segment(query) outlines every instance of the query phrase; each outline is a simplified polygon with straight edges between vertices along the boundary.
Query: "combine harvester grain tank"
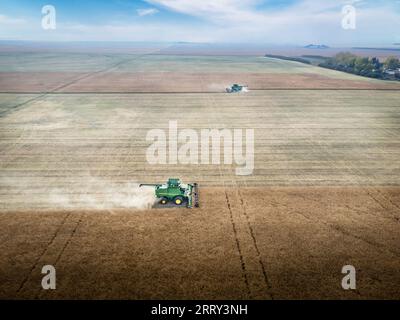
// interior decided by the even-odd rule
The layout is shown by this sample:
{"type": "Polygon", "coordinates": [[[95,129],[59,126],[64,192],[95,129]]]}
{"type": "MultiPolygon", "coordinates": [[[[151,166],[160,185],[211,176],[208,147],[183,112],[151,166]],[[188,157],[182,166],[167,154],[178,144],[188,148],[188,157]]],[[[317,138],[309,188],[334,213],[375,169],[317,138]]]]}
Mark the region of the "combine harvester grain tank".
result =
{"type": "Polygon", "coordinates": [[[180,179],[171,178],[164,184],[140,184],[139,187],[146,186],[150,186],[155,188],[155,195],[161,205],[166,205],[173,202],[176,206],[180,206],[185,203],[188,208],[199,207],[199,198],[198,185],[197,183],[189,184],[185,184],[180,181],[180,179]]]}

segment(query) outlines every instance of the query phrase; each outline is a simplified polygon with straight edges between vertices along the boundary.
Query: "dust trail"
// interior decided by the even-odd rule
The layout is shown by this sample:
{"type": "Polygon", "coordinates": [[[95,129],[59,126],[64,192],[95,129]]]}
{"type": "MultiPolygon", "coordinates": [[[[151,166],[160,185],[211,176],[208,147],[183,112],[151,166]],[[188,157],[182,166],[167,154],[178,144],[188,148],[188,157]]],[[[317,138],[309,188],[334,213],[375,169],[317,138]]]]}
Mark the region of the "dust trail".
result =
{"type": "Polygon", "coordinates": [[[38,208],[55,209],[110,209],[127,208],[144,210],[149,209],[155,204],[156,200],[154,188],[150,187],[139,187],[139,183],[116,183],[103,178],[83,177],[72,184],[65,182],[58,186],[51,187],[53,183],[43,181],[43,178],[38,181],[34,178],[28,179],[6,180],[0,178],[0,189],[4,192],[8,193],[8,199],[0,204],[0,209],[34,209],[38,208]]]}
{"type": "Polygon", "coordinates": [[[225,89],[231,86],[231,84],[211,83],[207,86],[209,90],[219,92],[223,91],[224,92],[227,90],[225,89]]]}
{"type": "Polygon", "coordinates": [[[87,186],[87,192],[85,193],[68,194],[59,189],[54,190],[55,192],[50,193],[49,202],[53,205],[60,205],[68,208],[83,207],[97,209],[128,208],[143,209],[150,209],[155,204],[156,200],[154,188],[148,187],[143,187],[139,188],[139,184],[133,183],[114,184],[108,181],[97,179],[93,179],[87,186]]]}

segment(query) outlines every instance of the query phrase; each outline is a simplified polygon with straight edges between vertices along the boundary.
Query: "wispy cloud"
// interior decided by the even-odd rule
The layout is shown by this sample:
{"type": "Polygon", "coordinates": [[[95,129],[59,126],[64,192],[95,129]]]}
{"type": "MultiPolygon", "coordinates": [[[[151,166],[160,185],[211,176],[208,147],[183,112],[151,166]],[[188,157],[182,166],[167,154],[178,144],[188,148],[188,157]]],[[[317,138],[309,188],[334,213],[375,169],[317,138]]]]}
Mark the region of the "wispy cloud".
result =
{"type": "Polygon", "coordinates": [[[223,39],[263,42],[283,42],[288,43],[318,41],[330,44],[358,44],[371,42],[383,44],[396,37],[396,30],[400,30],[400,6],[391,0],[378,0],[374,1],[360,0],[299,0],[282,7],[274,6],[273,0],[262,1],[253,0],[144,0],[155,6],[183,14],[194,16],[203,19],[206,23],[214,25],[215,29],[213,35],[219,41],[223,39]],[[349,4],[354,5],[357,10],[357,29],[352,31],[345,31],[341,28],[342,12],[342,7],[349,4]],[[373,39],[369,36],[374,33],[373,39]]]}
{"type": "Polygon", "coordinates": [[[153,15],[159,12],[159,10],[155,8],[148,8],[144,9],[138,9],[136,10],[138,15],[142,17],[143,16],[153,15]]]}
{"type": "MultiPolygon", "coordinates": [[[[156,23],[114,24],[110,24],[99,26],[95,25],[75,24],[59,25],[58,28],[60,37],[73,41],[78,41],[83,39],[87,39],[93,41],[120,41],[167,42],[189,41],[198,42],[210,42],[216,38],[211,37],[213,29],[204,28],[202,33],[195,26],[187,25],[184,29],[180,23],[170,23],[166,24],[161,22],[156,23]]],[[[48,36],[55,36],[53,33],[48,36]]]]}
{"type": "Polygon", "coordinates": [[[243,21],[247,20],[249,21],[255,18],[263,18],[256,10],[253,10],[253,6],[260,2],[256,0],[221,0],[217,1],[213,0],[200,0],[202,1],[194,0],[144,0],[149,3],[184,14],[200,17],[210,20],[229,21],[243,21]]]}
{"type": "Polygon", "coordinates": [[[0,14],[0,24],[5,25],[20,25],[25,23],[27,22],[23,19],[17,18],[13,18],[3,15],[0,14]]]}
{"type": "MultiPolygon", "coordinates": [[[[322,43],[333,46],[364,45],[389,45],[400,41],[400,0],[301,0],[283,1],[267,0],[143,0],[148,6],[142,8],[135,6],[130,7],[138,17],[145,17],[160,13],[159,19],[132,19],[132,15],[127,19],[114,19],[121,11],[111,12],[109,20],[93,23],[72,16],[69,20],[65,18],[57,24],[57,32],[45,32],[39,29],[40,23],[31,18],[30,23],[20,26],[10,24],[21,23],[21,19],[13,19],[0,15],[0,25],[9,24],[0,29],[0,38],[9,38],[13,35],[19,38],[47,40],[55,39],[82,40],[159,41],[234,42],[239,43],[248,42],[274,44],[295,44],[322,43]],[[357,30],[342,30],[342,7],[347,4],[353,4],[357,10],[357,30]]],[[[132,4],[131,0],[123,0],[124,3],[132,4]]]]}

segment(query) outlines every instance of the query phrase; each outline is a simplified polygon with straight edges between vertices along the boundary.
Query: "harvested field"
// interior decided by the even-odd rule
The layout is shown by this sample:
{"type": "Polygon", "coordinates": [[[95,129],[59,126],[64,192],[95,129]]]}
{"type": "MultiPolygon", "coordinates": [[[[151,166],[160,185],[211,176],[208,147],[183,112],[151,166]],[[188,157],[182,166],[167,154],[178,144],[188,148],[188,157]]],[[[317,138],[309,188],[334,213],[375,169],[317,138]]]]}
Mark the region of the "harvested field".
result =
{"type": "MultiPolygon", "coordinates": [[[[194,73],[201,73],[205,74],[212,73],[284,73],[288,74],[309,72],[318,73],[326,70],[311,66],[299,63],[282,61],[283,60],[261,57],[207,56],[183,56],[148,54],[121,54],[117,55],[101,54],[60,54],[18,53],[14,55],[2,53],[0,49],[0,72],[96,72],[117,65],[114,72],[142,73],[163,72],[194,73]],[[124,64],[118,65],[121,61],[124,64]]],[[[332,73],[338,74],[342,77],[347,75],[333,71],[332,73]]]]}
{"type": "Polygon", "coordinates": [[[0,92],[7,93],[38,93],[49,92],[82,93],[185,93],[195,92],[200,93],[224,92],[226,87],[234,83],[245,83],[253,90],[294,89],[364,89],[370,89],[389,90],[400,89],[400,83],[376,80],[365,78],[290,61],[260,57],[197,57],[146,55],[100,55],[88,63],[90,56],[82,55],[64,55],[42,56],[34,55],[28,59],[21,53],[19,59],[0,63],[0,92]],[[46,62],[43,64],[37,63],[42,59],[46,62]],[[78,64],[81,58],[85,64],[78,64]],[[23,61],[16,66],[16,61],[23,61]]]}
{"type": "Polygon", "coordinates": [[[17,203],[30,207],[49,191],[48,186],[65,190],[73,186],[74,192],[82,192],[86,189],[85,183],[92,178],[106,179],[116,183],[165,181],[169,176],[179,176],[188,181],[197,181],[203,185],[214,186],[238,184],[243,186],[310,185],[399,185],[399,125],[397,121],[400,93],[392,91],[304,91],[275,91],[253,92],[243,95],[203,94],[142,94],[126,95],[66,94],[48,95],[27,104],[0,119],[2,178],[8,181],[3,187],[4,197],[0,199],[0,206],[6,209],[17,203]],[[234,164],[208,165],[150,165],[146,159],[146,151],[152,141],[146,141],[147,132],[152,129],[163,129],[168,131],[169,120],[176,120],[180,129],[190,128],[199,131],[206,128],[254,129],[255,139],[254,143],[255,157],[253,174],[249,176],[236,176],[235,170],[238,166],[234,164]],[[36,197],[28,202],[20,186],[31,186],[27,193],[35,191],[36,197]]]}
{"type": "Polygon", "coordinates": [[[116,93],[125,92],[175,93],[186,92],[223,92],[226,87],[233,83],[246,83],[253,90],[290,89],[400,89],[400,83],[369,79],[299,63],[261,57],[195,57],[151,55],[99,55],[90,60],[91,56],[82,54],[50,55],[33,54],[29,56],[19,53],[15,57],[5,56],[4,62],[0,60],[0,93],[24,93],[61,92],[69,93],[86,92],[112,92],[116,93]]]}
{"type": "Polygon", "coordinates": [[[208,92],[224,92],[226,87],[233,83],[244,83],[249,86],[250,90],[297,89],[333,89],[331,90],[344,89],[348,90],[355,89],[400,89],[400,84],[394,83],[378,83],[362,81],[348,80],[330,78],[325,76],[312,74],[299,74],[295,75],[251,73],[241,74],[209,73],[206,75],[202,74],[184,73],[169,73],[107,73],[85,78],[61,89],[57,92],[131,92],[164,93],[175,92],[179,93],[184,92],[197,92],[201,93],[208,92]]]}
{"type": "Polygon", "coordinates": [[[0,79],[0,87],[2,92],[18,93],[19,92],[28,92],[37,93],[54,91],[74,81],[82,78],[88,74],[57,72],[48,73],[38,72],[34,73],[30,72],[16,72],[12,73],[8,72],[2,72],[0,79]]]}
{"type": "MultiPolygon", "coordinates": [[[[65,60],[57,54],[50,63],[38,64],[23,56],[26,72],[11,63],[0,63],[0,130],[0,298],[13,298],[236,299],[297,299],[302,298],[333,299],[400,298],[400,252],[398,230],[400,214],[400,91],[394,90],[398,84],[367,79],[290,62],[285,63],[251,57],[191,57],[111,55],[107,58],[95,56],[92,65],[79,67],[79,55],[65,60]],[[151,165],[146,158],[146,151],[151,143],[145,136],[152,129],[169,129],[169,121],[177,121],[179,129],[254,129],[254,170],[252,176],[235,175],[236,164],[175,164],[151,165]],[[186,182],[199,182],[201,209],[137,209],[136,197],[142,197],[136,190],[139,182],[163,182],[169,177],[179,177],[186,182]],[[57,267],[57,290],[48,293],[40,289],[41,267],[47,263],[57,267]],[[341,287],[341,267],[352,263],[358,270],[357,291],[344,291],[341,287]],[[256,90],[236,95],[219,93],[232,82],[246,83],[256,90]],[[49,72],[52,63],[57,71],[49,72]],[[72,73],[62,72],[71,66],[72,73]]],[[[31,59],[37,62],[39,57],[32,54],[31,59]]]]}
{"type": "Polygon", "coordinates": [[[389,83],[369,82],[362,80],[339,79],[308,73],[294,75],[249,73],[243,74],[233,74],[217,73],[213,74],[175,73],[170,72],[156,73],[125,73],[105,72],[92,74],[88,73],[77,73],[73,74],[61,73],[42,73],[4,73],[0,81],[1,92],[14,93],[41,93],[45,92],[60,93],[225,93],[225,89],[232,83],[244,83],[249,86],[251,91],[257,90],[298,89],[316,90],[320,89],[325,90],[400,90],[400,83],[389,83]]]}

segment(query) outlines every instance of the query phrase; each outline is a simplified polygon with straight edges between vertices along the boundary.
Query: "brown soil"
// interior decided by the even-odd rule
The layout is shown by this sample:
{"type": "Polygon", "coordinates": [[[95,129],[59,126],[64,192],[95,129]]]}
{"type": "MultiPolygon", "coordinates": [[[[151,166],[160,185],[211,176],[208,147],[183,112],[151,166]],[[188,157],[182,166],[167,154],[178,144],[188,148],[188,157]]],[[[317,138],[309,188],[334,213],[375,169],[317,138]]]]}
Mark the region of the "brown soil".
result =
{"type": "MultiPolygon", "coordinates": [[[[0,122],[0,298],[111,299],[313,299],[400,299],[400,293],[400,210],[398,122],[398,92],[364,92],[338,91],[318,92],[289,90],[254,92],[244,95],[215,94],[60,95],[16,96],[12,104],[13,95],[3,94],[0,122]],[[151,166],[145,162],[146,132],[153,128],[166,128],[169,119],[179,120],[179,128],[254,128],[256,133],[256,159],[254,176],[236,177],[232,166],[151,166]],[[59,210],[49,205],[49,197],[62,207],[64,198],[55,198],[53,193],[90,195],[84,185],[92,175],[114,183],[165,181],[168,176],[180,176],[184,182],[201,182],[200,209],[105,210],[81,209],[59,210]],[[341,288],[341,268],[349,263],[357,268],[357,291],[346,291],[341,288]],[[41,290],[41,268],[48,263],[57,268],[57,291],[41,290]]],[[[0,91],[5,92],[223,92],[225,86],[234,82],[245,83],[252,89],[382,89],[399,88],[399,84],[334,79],[313,74],[135,73],[100,72],[96,73],[3,73],[0,78],[0,91]]],[[[103,191],[96,185],[99,202],[104,202],[103,191]]]]}
{"type": "Polygon", "coordinates": [[[16,93],[21,92],[31,92],[36,93],[53,91],[69,83],[86,75],[85,73],[63,72],[1,72],[0,81],[0,92],[12,92],[16,93]]]}
{"type": "Polygon", "coordinates": [[[96,211],[81,210],[73,211],[3,212],[0,216],[1,259],[0,264],[0,298],[15,298],[162,299],[294,299],[307,298],[330,299],[334,298],[353,299],[381,298],[400,299],[400,235],[398,231],[400,214],[400,188],[339,188],[319,187],[297,188],[264,188],[201,188],[201,209],[155,209],[146,211],[130,210],[96,211]],[[57,270],[57,289],[53,291],[41,290],[41,267],[47,264],[53,264],[57,270]],[[349,263],[357,268],[357,291],[346,291],[341,288],[341,268],[349,263]]]}
{"type": "Polygon", "coordinates": [[[226,87],[234,83],[240,83],[247,84],[251,90],[288,89],[400,89],[400,83],[394,83],[336,79],[320,75],[308,73],[300,74],[237,73],[176,73],[172,72],[148,73],[124,73],[108,72],[91,74],[81,73],[51,73],[47,72],[27,73],[12,73],[2,73],[0,80],[1,92],[47,92],[51,91],[58,92],[70,92],[74,93],[85,92],[148,92],[152,93],[159,92],[167,93],[176,92],[224,92],[226,87]]]}

